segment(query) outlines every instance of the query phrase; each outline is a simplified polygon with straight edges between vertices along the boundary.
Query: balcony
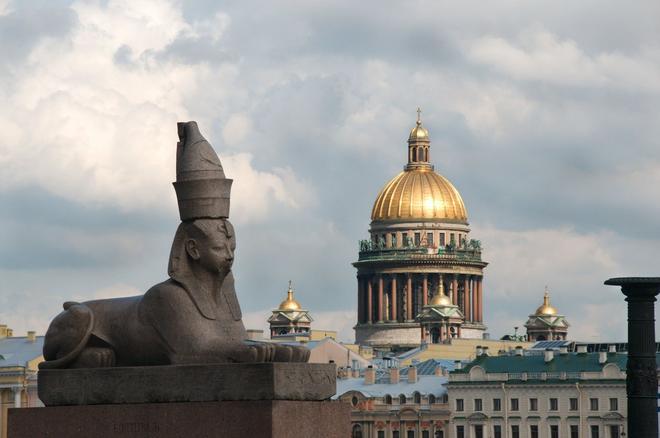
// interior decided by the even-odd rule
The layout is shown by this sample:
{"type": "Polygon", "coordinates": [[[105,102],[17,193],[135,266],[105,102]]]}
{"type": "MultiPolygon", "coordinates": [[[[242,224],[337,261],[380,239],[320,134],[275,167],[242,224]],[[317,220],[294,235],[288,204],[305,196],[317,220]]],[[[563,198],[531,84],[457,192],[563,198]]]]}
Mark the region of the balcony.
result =
{"type": "Polygon", "coordinates": [[[457,247],[450,245],[438,248],[427,246],[415,246],[411,244],[405,247],[387,248],[380,244],[376,244],[369,240],[361,240],[359,243],[359,262],[366,261],[391,261],[416,260],[435,260],[440,261],[445,260],[459,262],[472,262],[481,263],[481,247],[476,241],[472,241],[462,247],[457,247]]]}

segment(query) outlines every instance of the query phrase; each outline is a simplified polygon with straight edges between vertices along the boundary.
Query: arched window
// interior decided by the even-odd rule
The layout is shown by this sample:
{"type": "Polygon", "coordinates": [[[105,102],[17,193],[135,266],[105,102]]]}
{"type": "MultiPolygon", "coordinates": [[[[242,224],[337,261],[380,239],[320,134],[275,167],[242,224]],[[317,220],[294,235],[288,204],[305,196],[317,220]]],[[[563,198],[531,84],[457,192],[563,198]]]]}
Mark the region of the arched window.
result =
{"type": "Polygon", "coordinates": [[[429,404],[434,404],[436,403],[436,399],[435,395],[431,394],[430,394],[428,398],[429,404]]]}
{"type": "Polygon", "coordinates": [[[386,394],[384,398],[385,404],[391,405],[392,403],[392,396],[388,394],[386,394]]]}
{"type": "Polygon", "coordinates": [[[406,404],[406,396],[404,394],[400,394],[399,397],[399,404],[404,405],[402,404],[406,404]]]}
{"type": "Polygon", "coordinates": [[[354,424],[352,430],[351,438],[362,438],[362,429],[361,425],[357,424],[354,424]]]}
{"type": "Polygon", "coordinates": [[[441,397],[442,403],[448,403],[448,394],[443,394],[442,399],[441,397]]]}
{"type": "Polygon", "coordinates": [[[413,151],[413,160],[411,161],[416,162],[417,160],[417,148],[414,148],[413,151]]]}
{"type": "Polygon", "coordinates": [[[416,404],[420,404],[421,402],[421,394],[419,392],[415,391],[413,395],[414,403],[416,404]]]}

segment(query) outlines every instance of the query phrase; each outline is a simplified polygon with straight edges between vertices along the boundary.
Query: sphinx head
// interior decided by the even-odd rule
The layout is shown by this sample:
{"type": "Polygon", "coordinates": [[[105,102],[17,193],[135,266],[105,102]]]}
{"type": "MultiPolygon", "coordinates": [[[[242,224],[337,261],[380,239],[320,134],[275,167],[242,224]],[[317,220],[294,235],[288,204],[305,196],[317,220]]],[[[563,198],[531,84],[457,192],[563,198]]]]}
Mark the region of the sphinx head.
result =
{"type": "Polygon", "coordinates": [[[217,275],[226,276],[232,267],[236,242],[233,226],[227,219],[219,218],[212,219],[200,219],[180,224],[175,235],[170,257],[169,274],[173,279],[188,277],[196,269],[202,269],[217,275]]]}

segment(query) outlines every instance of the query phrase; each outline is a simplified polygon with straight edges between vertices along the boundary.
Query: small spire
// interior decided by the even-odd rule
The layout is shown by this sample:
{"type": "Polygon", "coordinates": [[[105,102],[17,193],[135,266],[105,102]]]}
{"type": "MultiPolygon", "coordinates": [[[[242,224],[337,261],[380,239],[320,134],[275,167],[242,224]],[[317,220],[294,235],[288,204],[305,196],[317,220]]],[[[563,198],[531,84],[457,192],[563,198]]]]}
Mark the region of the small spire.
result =
{"type": "Polygon", "coordinates": [[[293,281],[289,280],[289,284],[287,294],[287,298],[288,300],[292,300],[293,299],[293,295],[292,282],[293,281]]]}
{"type": "Polygon", "coordinates": [[[421,112],[422,112],[420,107],[418,107],[417,110],[417,119],[416,123],[417,125],[421,125],[421,112]]]}
{"type": "Polygon", "coordinates": [[[545,287],[544,296],[544,306],[549,306],[549,292],[547,284],[545,287]]]}
{"type": "Polygon", "coordinates": [[[438,288],[438,294],[441,295],[445,295],[444,292],[444,282],[442,281],[440,281],[438,288]]]}

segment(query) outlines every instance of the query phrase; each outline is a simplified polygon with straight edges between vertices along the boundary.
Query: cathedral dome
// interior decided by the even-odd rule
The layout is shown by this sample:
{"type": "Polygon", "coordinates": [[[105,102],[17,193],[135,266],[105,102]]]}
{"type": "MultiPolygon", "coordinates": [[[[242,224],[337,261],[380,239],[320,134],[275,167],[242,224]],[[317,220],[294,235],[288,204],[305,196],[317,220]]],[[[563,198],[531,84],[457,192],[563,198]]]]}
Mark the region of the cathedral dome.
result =
{"type": "Polygon", "coordinates": [[[408,162],[403,171],[390,180],[381,190],[373,206],[371,217],[372,221],[411,220],[436,220],[467,224],[467,212],[461,196],[457,190],[447,179],[435,172],[429,161],[430,140],[428,130],[424,128],[418,115],[416,125],[411,131],[408,141],[408,162]]]}
{"type": "Polygon", "coordinates": [[[382,188],[373,206],[371,217],[372,221],[431,219],[445,220],[463,223],[467,223],[467,212],[461,196],[454,186],[445,178],[432,170],[424,168],[420,169],[407,169],[397,175],[382,188]]]}

